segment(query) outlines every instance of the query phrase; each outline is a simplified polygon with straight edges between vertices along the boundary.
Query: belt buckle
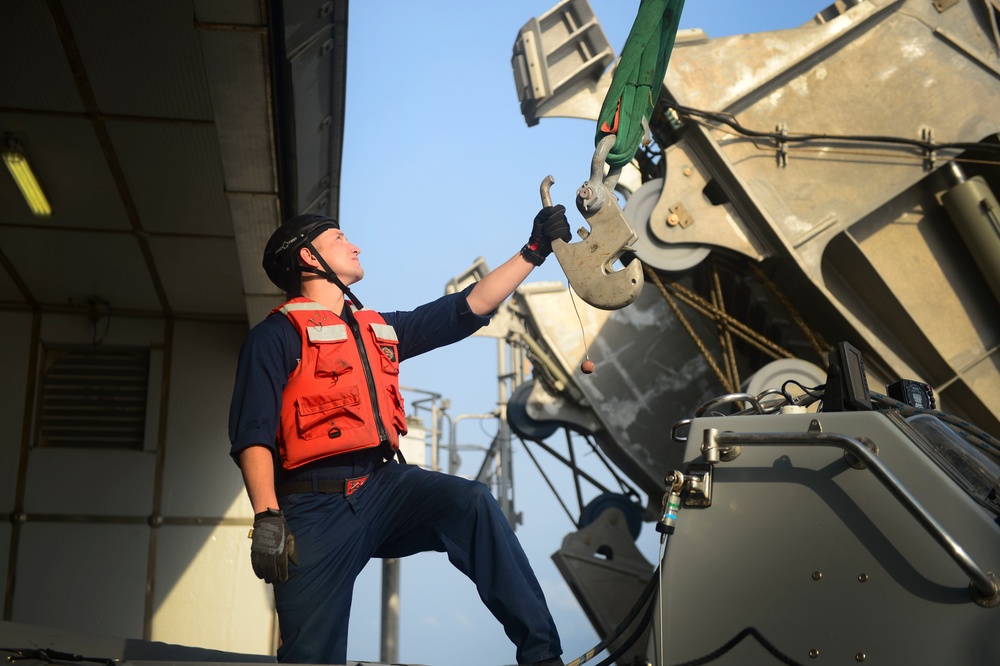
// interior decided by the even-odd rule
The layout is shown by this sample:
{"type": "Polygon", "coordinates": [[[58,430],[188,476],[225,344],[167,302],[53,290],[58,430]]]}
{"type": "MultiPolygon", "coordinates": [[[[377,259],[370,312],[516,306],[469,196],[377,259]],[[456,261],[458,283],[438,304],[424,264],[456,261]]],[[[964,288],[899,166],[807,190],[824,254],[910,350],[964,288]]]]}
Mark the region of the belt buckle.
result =
{"type": "Polygon", "coordinates": [[[361,488],[368,478],[368,474],[364,476],[352,479],[347,479],[345,482],[345,488],[344,492],[345,496],[349,496],[361,488]]]}

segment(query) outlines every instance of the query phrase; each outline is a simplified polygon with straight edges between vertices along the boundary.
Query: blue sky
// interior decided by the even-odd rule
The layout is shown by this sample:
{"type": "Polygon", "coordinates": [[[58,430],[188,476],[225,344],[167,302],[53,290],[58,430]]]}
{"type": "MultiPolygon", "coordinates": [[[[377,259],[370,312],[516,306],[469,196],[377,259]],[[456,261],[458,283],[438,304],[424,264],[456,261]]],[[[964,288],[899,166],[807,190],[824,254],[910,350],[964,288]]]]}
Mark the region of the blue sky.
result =
{"type": "MultiPolygon", "coordinates": [[[[491,268],[505,262],[525,243],[539,205],[538,186],[546,174],[554,175],[553,199],[571,209],[571,229],[581,225],[572,203],[576,187],[588,177],[595,127],[591,121],[547,118],[529,129],[520,113],[509,59],[519,27],[554,6],[548,0],[483,3],[454,0],[355,2],[349,5],[347,109],[339,217],[349,239],[360,247],[367,277],[353,289],[366,306],[381,310],[408,310],[443,293],[446,283],[482,256],[491,268]]],[[[513,648],[501,628],[481,603],[473,585],[449,565],[444,554],[430,553],[407,558],[402,564],[400,662],[433,666],[503,665],[514,663],[513,648]]],[[[573,527],[518,442],[514,444],[516,509],[525,515],[517,534],[538,576],[561,634],[567,663],[600,641],[549,557],[573,527]]],[[[496,341],[474,338],[404,363],[400,383],[450,398],[452,415],[490,413],[497,400],[496,341]]],[[[754,3],[731,0],[687,0],[680,28],[702,28],[711,38],[801,26],[829,4],[821,0],[764,0],[754,3]]],[[[375,560],[357,581],[348,655],[349,660],[378,661],[381,563],[375,560]]],[[[620,53],[639,6],[638,0],[590,0],[616,55],[620,53]]],[[[465,421],[458,434],[461,441],[487,445],[496,424],[465,421]]],[[[658,540],[650,524],[637,541],[647,560],[656,561],[658,540]]],[[[528,281],[565,280],[554,259],[533,273],[528,281]]],[[[553,476],[573,506],[570,476],[554,465],[553,476]]],[[[460,474],[474,476],[483,457],[467,452],[460,474]]]]}

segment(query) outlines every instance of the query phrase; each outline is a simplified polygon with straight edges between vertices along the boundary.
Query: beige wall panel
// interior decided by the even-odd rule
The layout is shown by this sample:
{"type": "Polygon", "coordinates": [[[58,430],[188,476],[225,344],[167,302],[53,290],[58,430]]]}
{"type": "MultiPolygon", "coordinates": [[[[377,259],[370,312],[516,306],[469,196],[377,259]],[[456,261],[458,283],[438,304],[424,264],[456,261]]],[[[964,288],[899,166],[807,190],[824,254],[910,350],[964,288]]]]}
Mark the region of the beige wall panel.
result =
{"type": "Polygon", "coordinates": [[[151,515],[155,466],[155,454],[148,452],[93,449],[35,448],[30,451],[25,494],[25,509],[27,513],[51,513],[73,515],[105,516],[110,515],[147,516],[151,515]]]}
{"type": "MultiPolygon", "coordinates": [[[[82,450],[63,448],[33,448],[30,453],[26,490],[25,509],[30,512],[82,515],[147,515],[151,514],[155,458],[151,452],[120,451],[96,449],[82,450]]],[[[159,319],[115,317],[112,310],[110,321],[106,315],[94,323],[82,315],[48,314],[42,316],[40,338],[42,345],[92,345],[98,339],[102,345],[146,347],[163,344],[164,322],[159,319]]],[[[158,405],[152,405],[151,415],[158,416],[158,405]]],[[[159,374],[159,368],[151,368],[151,376],[159,374]]],[[[147,447],[152,451],[156,440],[147,443],[147,447]]],[[[154,362],[160,358],[157,351],[150,360],[154,362]]],[[[158,396],[153,392],[148,398],[155,402],[158,396]]]]}
{"type": "Polygon", "coordinates": [[[41,338],[43,342],[48,344],[91,345],[96,338],[102,345],[148,346],[154,344],[162,344],[164,340],[164,323],[163,319],[145,318],[134,318],[118,316],[112,311],[110,322],[103,316],[94,324],[84,315],[47,314],[42,317],[41,338]]]}
{"type": "Polygon", "coordinates": [[[153,640],[221,650],[253,654],[273,654],[272,637],[274,626],[273,598],[270,587],[254,576],[250,563],[248,532],[249,526],[164,526],[158,534],[156,587],[154,595],[155,607],[152,635],[153,640]]]}
{"type": "Polygon", "coordinates": [[[148,554],[149,528],[143,525],[72,524],[34,523],[29,521],[22,526],[17,565],[18,575],[14,598],[12,621],[126,638],[142,638],[144,594],[148,554]]]}
{"type": "Polygon", "coordinates": [[[169,411],[164,479],[163,512],[164,516],[233,517],[252,517],[248,501],[237,501],[245,495],[241,474],[229,455],[228,413],[239,350],[247,331],[246,324],[178,322],[175,327],[170,386],[169,411]]]}

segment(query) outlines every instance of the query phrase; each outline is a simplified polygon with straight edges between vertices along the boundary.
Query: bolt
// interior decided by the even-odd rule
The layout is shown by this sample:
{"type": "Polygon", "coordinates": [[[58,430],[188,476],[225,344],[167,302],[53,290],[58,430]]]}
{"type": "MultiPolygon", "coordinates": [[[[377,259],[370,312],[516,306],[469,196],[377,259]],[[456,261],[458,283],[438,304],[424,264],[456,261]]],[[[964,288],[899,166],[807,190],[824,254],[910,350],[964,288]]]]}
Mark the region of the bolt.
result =
{"type": "Polygon", "coordinates": [[[823,575],[821,571],[814,571],[811,576],[814,581],[818,581],[822,579],[823,575]]]}
{"type": "Polygon", "coordinates": [[[820,653],[818,649],[812,649],[808,653],[810,658],[814,659],[818,658],[818,657],[820,653]]]}
{"type": "Polygon", "coordinates": [[[855,655],[855,661],[859,663],[864,662],[866,659],[866,654],[862,652],[860,652],[855,655]]]}
{"type": "Polygon", "coordinates": [[[684,176],[689,177],[693,174],[692,169],[689,167],[685,167],[682,172],[684,176]]]}
{"type": "Polygon", "coordinates": [[[868,581],[869,579],[869,575],[865,573],[861,573],[858,577],[859,582],[864,583],[868,581]]]}
{"type": "Polygon", "coordinates": [[[677,225],[680,221],[680,217],[675,213],[671,213],[668,218],[668,224],[672,226],[677,225]]]}

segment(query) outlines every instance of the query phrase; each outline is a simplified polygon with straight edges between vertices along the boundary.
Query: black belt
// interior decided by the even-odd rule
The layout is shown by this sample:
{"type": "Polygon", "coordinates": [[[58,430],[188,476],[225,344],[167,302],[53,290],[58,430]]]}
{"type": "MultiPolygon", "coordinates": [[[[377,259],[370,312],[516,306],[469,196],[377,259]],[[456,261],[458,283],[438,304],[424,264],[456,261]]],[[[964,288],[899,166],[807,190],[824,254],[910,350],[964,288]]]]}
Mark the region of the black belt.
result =
{"type": "Polygon", "coordinates": [[[350,495],[357,491],[367,480],[368,475],[351,479],[306,481],[292,482],[276,486],[275,491],[278,498],[299,493],[320,493],[327,494],[342,493],[346,495],[350,495]]]}

